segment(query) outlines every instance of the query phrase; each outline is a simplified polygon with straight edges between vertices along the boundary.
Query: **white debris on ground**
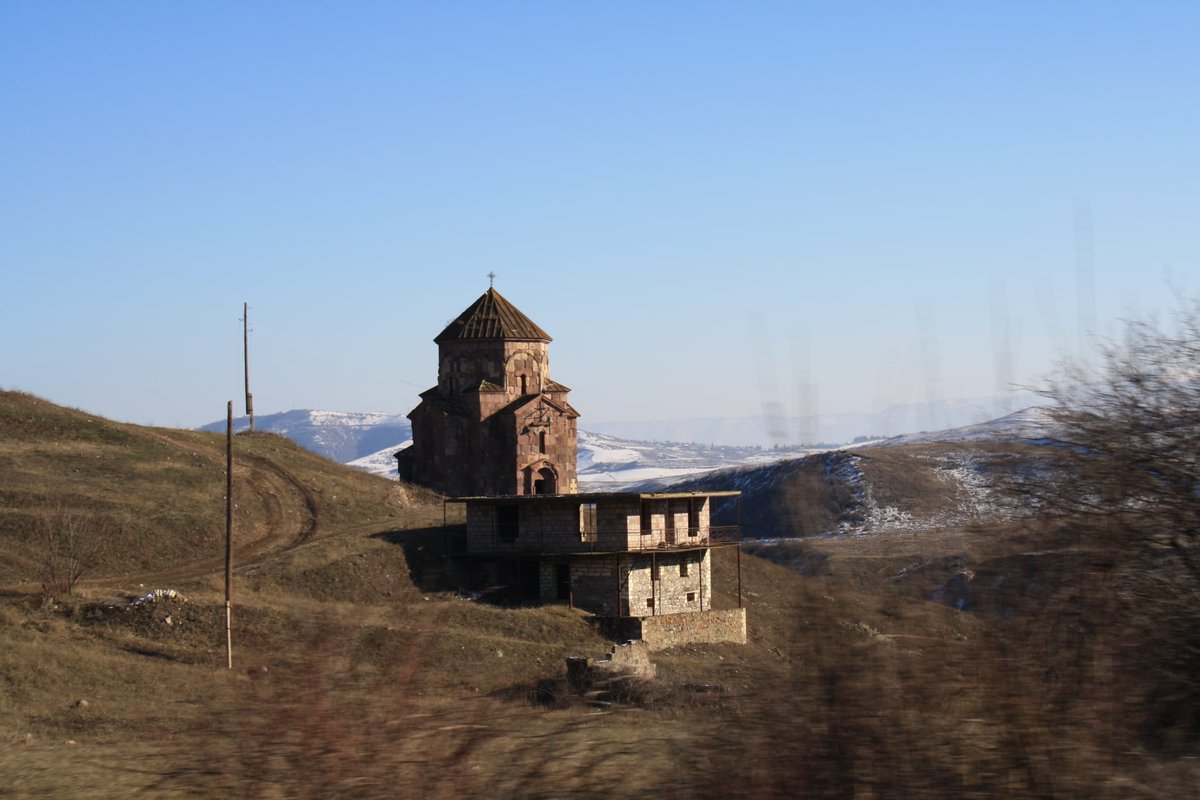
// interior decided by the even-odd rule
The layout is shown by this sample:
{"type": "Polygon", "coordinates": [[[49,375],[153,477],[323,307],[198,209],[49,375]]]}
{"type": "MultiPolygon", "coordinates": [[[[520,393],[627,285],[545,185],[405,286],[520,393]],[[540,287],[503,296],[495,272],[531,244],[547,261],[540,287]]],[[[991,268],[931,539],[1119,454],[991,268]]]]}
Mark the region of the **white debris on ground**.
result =
{"type": "Polygon", "coordinates": [[[136,598],[129,603],[131,607],[139,606],[145,603],[168,599],[184,603],[188,602],[185,597],[174,589],[169,588],[165,589],[159,588],[146,593],[136,598]]]}

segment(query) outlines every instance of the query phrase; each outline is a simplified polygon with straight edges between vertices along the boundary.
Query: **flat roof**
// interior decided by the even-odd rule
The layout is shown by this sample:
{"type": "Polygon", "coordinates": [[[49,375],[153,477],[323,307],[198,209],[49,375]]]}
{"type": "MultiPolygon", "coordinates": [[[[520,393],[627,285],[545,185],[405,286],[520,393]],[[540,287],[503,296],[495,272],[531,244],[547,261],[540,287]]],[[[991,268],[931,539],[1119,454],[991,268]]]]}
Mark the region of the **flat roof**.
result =
{"type": "Polygon", "coordinates": [[[716,491],[670,492],[588,492],[572,494],[548,494],[485,496],[467,496],[446,498],[445,502],[461,503],[490,501],[517,502],[530,502],[544,500],[574,500],[584,502],[608,499],[687,499],[701,497],[732,497],[742,495],[740,490],[720,490],[716,491]]]}

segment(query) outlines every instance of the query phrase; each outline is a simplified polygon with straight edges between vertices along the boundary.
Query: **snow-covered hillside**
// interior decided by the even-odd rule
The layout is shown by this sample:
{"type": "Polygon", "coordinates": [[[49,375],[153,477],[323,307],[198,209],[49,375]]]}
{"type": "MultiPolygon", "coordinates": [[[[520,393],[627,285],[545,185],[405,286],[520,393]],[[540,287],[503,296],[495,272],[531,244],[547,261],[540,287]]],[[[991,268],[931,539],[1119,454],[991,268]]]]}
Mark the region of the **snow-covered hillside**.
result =
{"type": "Polygon", "coordinates": [[[1045,441],[1052,438],[1053,419],[1049,408],[1045,406],[1036,406],[1023,409],[999,418],[976,424],[932,432],[910,433],[868,443],[866,447],[921,443],[945,442],[992,441],[1045,441]]]}
{"type": "Polygon", "coordinates": [[[345,463],[352,467],[395,480],[399,478],[397,463],[395,456],[398,451],[408,446],[413,442],[410,438],[360,458],[345,463]]]}
{"type": "Polygon", "coordinates": [[[578,475],[581,491],[619,490],[652,482],[663,484],[729,467],[770,463],[785,458],[793,458],[811,451],[798,449],[782,450],[764,450],[759,447],[735,447],[673,442],[635,441],[581,430],[578,435],[578,475]]]}
{"type": "Polygon", "coordinates": [[[893,405],[873,413],[833,412],[795,416],[722,417],[634,421],[588,422],[588,429],[596,433],[636,440],[663,439],[677,441],[705,442],[740,447],[759,445],[765,448],[803,443],[822,448],[822,443],[845,443],[864,436],[887,437],[923,430],[941,430],[978,424],[1028,407],[1046,403],[1046,399],[1029,391],[988,397],[966,398],[893,405]]]}
{"type": "MultiPolygon", "coordinates": [[[[1053,442],[1052,420],[1046,408],[1029,408],[983,424],[892,438],[762,466],[713,471],[703,476],[669,484],[672,489],[695,490],[733,489],[741,491],[745,534],[753,539],[821,535],[858,535],[902,531],[913,532],[1009,521],[1027,515],[1032,508],[1005,494],[996,486],[998,470],[1011,470],[1017,462],[1032,475],[1045,467],[1034,454],[1020,455],[992,444],[1042,444],[1053,442]]],[[[642,484],[639,489],[657,488],[663,484],[642,484]]]]}
{"type": "MultiPolygon", "coordinates": [[[[256,430],[276,433],[287,437],[309,450],[332,460],[345,463],[371,456],[390,448],[399,449],[399,443],[411,439],[411,425],[405,416],[378,412],[341,412],[301,409],[255,417],[256,430]]],[[[201,427],[207,431],[224,431],[226,421],[218,421],[201,427]]],[[[241,417],[235,420],[235,431],[248,429],[248,418],[241,417]]]]}
{"type": "MultiPolygon", "coordinates": [[[[1036,406],[984,423],[930,433],[926,432],[867,442],[850,447],[821,449],[742,447],[660,441],[639,441],[586,431],[579,431],[578,474],[580,491],[654,490],[665,487],[742,490],[748,536],[786,536],[817,533],[860,534],[886,530],[912,530],[966,525],[1012,515],[987,482],[988,442],[1017,441],[1043,442],[1051,436],[1048,410],[1036,406]],[[795,481],[806,481],[805,497],[821,486],[835,489],[837,512],[795,524],[780,516],[777,497],[794,495],[795,481]],[[872,453],[906,451],[906,461],[895,471],[929,475],[923,491],[937,497],[919,507],[909,498],[888,488],[896,481],[878,466],[885,461],[872,453]],[[754,522],[759,506],[763,510],[762,523],[754,522]]],[[[298,410],[257,417],[256,428],[285,435],[317,454],[392,479],[397,478],[395,453],[412,443],[408,419],[393,414],[298,410]]],[[[224,421],[205,426],[205,430],[224,430],[224,421]]],[[[247,427],[243,417],[237,429],[247,427]]]]}

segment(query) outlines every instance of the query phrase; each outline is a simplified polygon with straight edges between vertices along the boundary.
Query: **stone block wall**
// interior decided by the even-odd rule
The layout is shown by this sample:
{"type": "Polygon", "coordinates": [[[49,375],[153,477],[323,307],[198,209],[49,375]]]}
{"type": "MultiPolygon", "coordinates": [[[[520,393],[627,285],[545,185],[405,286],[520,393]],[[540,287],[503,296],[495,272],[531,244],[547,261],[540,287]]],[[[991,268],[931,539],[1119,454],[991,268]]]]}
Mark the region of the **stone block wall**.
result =
{"type": "Polygon", "coordinates": [[[615,616],[621,614],[620,605],[621,601],[620,584],[625,582],[620,574],[618,564],[627,559],[615,556],[582,556],[571,559],[571,577],[572,601],[575,607],[602,616],[615,616]]]}
{"type": "Polygon", "coordinates": [[[633,549],[651,549],[661,546],[677,546],[703,543],[709,534],[710,522],[710,500],[706,497],[701,498],[646,499],[626,511],[626,528],[628,532],[628,548],[633,549]]]}
{"type": "Polygon", "coordinates": [[[535,503],[521,502],[467,502],[467,551],[471,553],[516,553],[520,552],[555,553],[572,553],[595,549],[593,543],[584,540],[580,532],[579,502],[567,499],[550,500],[535,503]],[[511,541],[505,541],[501,534],[499,520],[501,506],[515,507],[517,516],[517,536],[511,541]]]}
{"type": "Polygon", "coordinates": [[[549,379],[548,343],[543,342],[512,341],[503,343],[504,374],[493,380],[503,385],[510,395],[533,394],[541,392],[545,381],[549,379]],[[521,391],[521,376],[525,376],[525,392],[521,391]]]}
{"type": "Polygon", "coordinates": [[[629,570],[627,591],[629,615],[638,617],[703,611],[711,607],[711,559],[708,549],[690,551],[678,551],[636,555],[629,570]]]}
{"type": "Polygon", "coordinates": [[[719,643],[745,644],[747,640],[746,609],[740,608],[727,610],[711,610],[700,613],[677,614],[628,620],[622,629],[632,637],[645,641],[650,650],[660,650],[684,644],[719,643]]]}
{"type": "Polygon", "coordinates": [[[559,562],[543,560],[539,562],[539,599],[542,604],[557,601],[557,574],[559,562]]]}

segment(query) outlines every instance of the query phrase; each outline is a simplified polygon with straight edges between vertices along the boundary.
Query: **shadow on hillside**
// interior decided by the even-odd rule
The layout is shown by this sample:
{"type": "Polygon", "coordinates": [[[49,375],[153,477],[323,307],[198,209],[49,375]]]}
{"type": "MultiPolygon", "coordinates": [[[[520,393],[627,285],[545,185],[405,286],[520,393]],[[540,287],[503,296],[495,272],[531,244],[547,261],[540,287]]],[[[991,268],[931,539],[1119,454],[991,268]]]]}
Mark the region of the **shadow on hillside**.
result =
{"type": "Polygon", "coordinates": [[[399,546],[403,549],[412,582],[417,589],[423,592],[465,591],[470,583],[461,558],[465,550],[465,525],[450,525],[387,531],[371,535],[371,537],[399,546]]]}
{"type": "Polygon", "coordinates": [[[402,547],[413,585],[421,592],[455,592],[501,608],[540,606],[537,558],[517,557],[504,559],[472,557],[466,553],[464,524],[380,532],[373,537],[402,547]]]}

